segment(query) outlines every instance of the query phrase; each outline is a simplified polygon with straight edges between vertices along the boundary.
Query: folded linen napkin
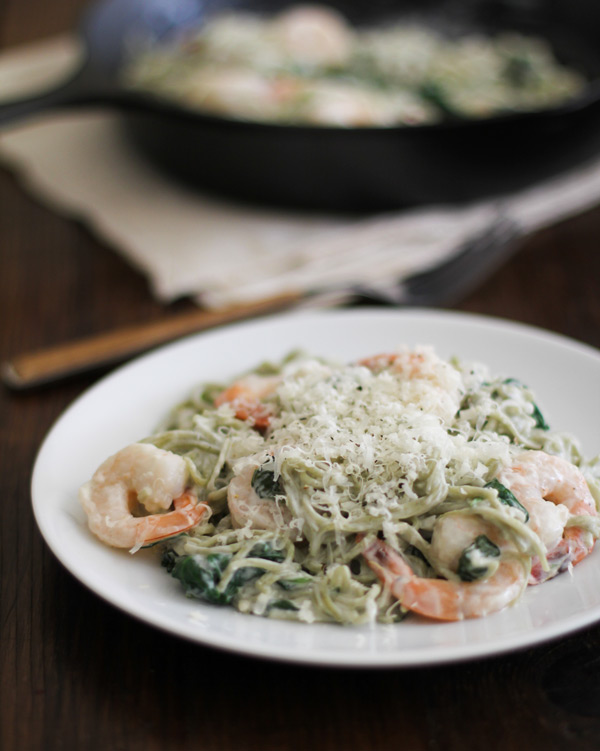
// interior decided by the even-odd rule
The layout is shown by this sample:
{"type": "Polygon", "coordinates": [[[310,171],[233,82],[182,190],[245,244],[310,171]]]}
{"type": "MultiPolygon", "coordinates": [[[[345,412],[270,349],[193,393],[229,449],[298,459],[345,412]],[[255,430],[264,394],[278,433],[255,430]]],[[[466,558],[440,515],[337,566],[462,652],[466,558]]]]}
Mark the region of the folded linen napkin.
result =
{"type": "MultiPolygon", "coordinates": [[[[523,236],[600,203],[600,160],[511,196],[455,207],[438,206],[412,209],[354,219],[247,207],[201,194],[169,180],[129,148],[121,133],[118,113],[94,108],[88,110],[56,111],[3,129],[0,135],[0,160],[19,175],[27,191],[59,212],[82,220],[147,277],[151,290],[159,300],[167,302],[181,296],[191,296],[204,306],[216,308],[289,292],[308,292],[360,288],[375,290],[378,296],[394,300],[398,286],[407,276],[434,267],[490,228],[500,217],[511,222],[523,236]]],[[[0,54],[0,99],[7,99],[54,81],[79,59],[79,44],[69,35],[0,54]]]]}

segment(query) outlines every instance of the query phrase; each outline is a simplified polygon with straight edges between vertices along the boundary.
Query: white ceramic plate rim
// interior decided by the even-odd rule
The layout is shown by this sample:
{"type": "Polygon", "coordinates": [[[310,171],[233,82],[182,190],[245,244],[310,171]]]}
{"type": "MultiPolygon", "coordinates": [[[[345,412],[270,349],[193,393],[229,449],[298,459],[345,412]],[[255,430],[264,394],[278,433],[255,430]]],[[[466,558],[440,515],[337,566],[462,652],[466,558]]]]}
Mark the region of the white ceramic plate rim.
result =
{"type": "Polygon", "coordinates": [[[296,347],[343,360],[392,349],[400,345],[433,344],[441,356],[486,362],[496,374],[515,375],[532,386],[554,427],[578,435],[588,456],[600,453],[597,425],[600,421],[600,352],[561,336],[516,323],[462,313],[428,310],[361,309],[290,314],[239,324],[185,338],[135,360],[113,372],[79,397],[54,424],[40,448],[32,478],[33,510],[41,533],[54,554],[78,580],[105,600],[138,619],[193,642],[251,656],[311,664],[351,667],[402,667],[432,665],[494,655],[530,646],[576,631],[600,619],[600,549],[580,564],[572,576],[564,575],[540,587],[529,588],[518,605],[488,618],[448,624],[427,622],[413,616],[399,624],[346,628],[332,624],[300,624],[243,615],[229,608],[218,608],[184,598],[176,581],[166,575],[149,550],[133,556],[104,547],[88,532],[76,491],[104,458],[128,443],[149,433],[169,408],[201,382],[229,378],[267,358],[276,359],[296,347]]]}

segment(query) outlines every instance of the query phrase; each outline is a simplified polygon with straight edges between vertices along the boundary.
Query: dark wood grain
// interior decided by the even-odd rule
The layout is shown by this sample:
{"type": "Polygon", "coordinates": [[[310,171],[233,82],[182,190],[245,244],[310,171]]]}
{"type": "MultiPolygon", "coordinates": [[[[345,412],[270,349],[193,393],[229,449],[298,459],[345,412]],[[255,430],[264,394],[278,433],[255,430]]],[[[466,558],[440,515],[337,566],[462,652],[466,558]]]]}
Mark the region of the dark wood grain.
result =
{"type": "MultiPolygon", "coordinates": [[[[533,751],[596,750],[600,745],[600,627],[592,627],[568,638],[515,654],[427,670],[337,671],[260,662],[199,647],[157,631],[117,611],[83,588],[54,558],[37,532],[30,507],[29,482],[36,451],[46,431],[67,405],[98,377],[90,375],[24,394],[0,390],[0,479],[2,483],[0,539],[0,748],[6,751],[61,749],[156,751],[199,748],[204,751],[409,750],[444,751],[526,749],[533,751]]],[[[165,310],[151,298],[144,280],[79,225],[63,220],[29,199],[9,173],[0,172],[0,360],[26,350],[163,316],[165,310]]],[[[600,210],[594,210],[527,241],[505,266],[456,308],[497,316],[545,327],[600,348],[600,210]]],[[[0,8],[0,41],[5,47],[69,28],[83,4],[78,0],[4,0],[0,8]]]]}

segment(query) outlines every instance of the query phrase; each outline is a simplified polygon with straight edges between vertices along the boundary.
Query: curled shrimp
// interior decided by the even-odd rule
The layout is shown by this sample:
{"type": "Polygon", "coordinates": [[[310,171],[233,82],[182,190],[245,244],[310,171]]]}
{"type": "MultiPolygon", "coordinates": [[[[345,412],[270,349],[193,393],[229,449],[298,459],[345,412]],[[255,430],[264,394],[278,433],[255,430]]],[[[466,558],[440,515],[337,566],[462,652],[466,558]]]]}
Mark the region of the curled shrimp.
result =
{"type": "Polygon", "coordinates": [[[191,79],[186,93],[190,103],[215,112],[253,119],[276,119],[281,113],[301,92],[301,86],[293,79],[280,76],[270,80],[260,73],[241,67],[227,67],[220,69],[207,66],[196,71],[191,79]]]}
{"type": "Polygon", "coordinates": [[[461,558],[463,554],[480,536],[484,536],[499,550],[510,550],[510,545],[497,525],[486,521],[475,514],[450,512],[439,516],[433,527],[431,543],[431,555],[439,564],[454,573],[458,573],[461,558]]]}
{"type": "Polygon", "coordinates": [[[251,374],[238,380],[219,394],[215,400],[215,406],[220,406],[227,403],[234,409],[235,415],[238,419],[251,422],[257,430],[264,431],[269,427],[274,412],[269,405],[264,404],[262,400],[274,393],[281,380],[281,376],[263,376],[255,374],[251,374]]]}
{"type": "Polygon", "coordinates": [[[403,401],[410,403],[424,410],[435,414],[443,420],[451,420],[459,409],[461,398],[461,379],[456,369],[436,355],[431,349],[423,347],[415,350],[403,350],[393,353],[385,353],[362,359],[358,363],[377,374],[387,370],[400,378],[402,388],[400,393],[403,401]]]}
{"type": "MultiPolygon", "coordinates": [[[[511,491],[527,512],[529,516],[527,527],[536,533],[546,552],[547,567],[543,565],[537,556],[533,558],[530,584],[538,584],[579,562],[593,550],[594,540],[591,532],[572,523],[572,517],[597,516],[596,506],[585,479],[577,467],[565,460],[539,451],[527,451],[516,457],[512,466],[502,469],[498,476],[499,481],[511,491]]],[[[484,535],[501,549],[516,551],[515,547],[496,525],[477,517],[476,513],[467,515],[443,514],[434,524],[431,550],[434,558],[456,573],[458,559],[466,547],[479,535],[484,535]]]]}
{"type": "Polygon", "coordinates": [[[401,556],[382,540],[376,540],[362,553],[368,564],[382,582],[398,600],[404,608],[433,619],[451,621],[480,617],[499,611],[516,600],[527,584],[527,567],[517,558],[508,558],[501,560],[495,572],[485,580],[468,582],[418,577],[401,556]]]}
{"type": "Polygon", "coordinates": [[[124,448],[106,460],[96,471],[91,480],[80,489],[80,500],[87,515],[89,528],[102,542],[114,547],[136,550],[141,546],[174,536],[195,526],[211,510],[204,504],[199,503],[197,498],[187,487],[187,467],[183,457],[148,444],[134,443],[124,448]]]}
{"type": "Polygon", "coordinates": [[[370,567],[405,608],[434,619],[453,620],[483,616],[501,609],[514,600],[526,585],[539,584],[583,560],[594,548],[594,535],[583,526],[567,524],[574,517],[597,516],[595,502],[584,477],[577,467],[565,460],[539,451],[527,451],[517,457],[513,465],[502,470],[498,476],[499,481],[512,492],[529,514],[529,526],[538,536],[548,552],[546,556],[549,567],[543,567],[537,556],[533,558],[529,575],[524,561],[509,554],[516,551],[512,542],[490,523],[476,517],[450,513],[441,516],[434,526],[431,546],[432,554],[451,571],[456,572],[461,553],[482,534],[496,546],[500,557],[493,573],[484,579],[469,582],[418,577],[403,558],[384,542],[377,540],[362,553],[370,567]]]}
{"type": "Polygon", "coordinates": [[[286,505],[279,502],[274,498],[259,496],[252,484],[252,478],[260,465],[250,463],[240,473],[234,476],[229,485],[227,497],[229,510],[232,518],[233,526],[237,528],[246,527],[264,530],[277,530],[287,526],[293,518],[286,505]]]}
{"type": "Polygon", "coordinates": [[[539,536],[548,551],[547,558],[550,568],[545,571],[538,560],[534,558],[530,584],[540,583],[578,563],[592,551],[595,540],[591,532],[580,526],[567,524],[572,517],[597,516],[597,511],[595,502],[584,477],[577,467],[562,458],[539,451],[527,451],[517,457],[513,465],[500,472],[499,479],[515,496],[527,510],[530,516],[529,524],[539,536]]]}
{"type": "Polygon", "coordinates": [[[350,54],[353,37],[353,32],[342,16],[332,9],[317,5],[296,5],[281,13],[273,22],[272,27],[282,48],[295,63],[313,66],[327,66],[343,64],[350,54]]]}
{"type": "Polygon", "coordinates": [[[386,369],[392,369],[397,372],[404,374],[407,378],[418,378],[424,376],[426,359],[423,352],[413,351],[402,351],[404,352],[386,353],[382,353],[359,360],[359,364],[375,372],[379,372],[386,369]]]}
{"type": "Polygon", "coordinates": [[[372,92],[358,89],[353,86],[335,82],[325,81],[312,83],[305,87],[304,114],[307,122],[319,124],[334,124],[344,126],[366,126],[380,123],[385,114],[376,95],[372,92]]]}

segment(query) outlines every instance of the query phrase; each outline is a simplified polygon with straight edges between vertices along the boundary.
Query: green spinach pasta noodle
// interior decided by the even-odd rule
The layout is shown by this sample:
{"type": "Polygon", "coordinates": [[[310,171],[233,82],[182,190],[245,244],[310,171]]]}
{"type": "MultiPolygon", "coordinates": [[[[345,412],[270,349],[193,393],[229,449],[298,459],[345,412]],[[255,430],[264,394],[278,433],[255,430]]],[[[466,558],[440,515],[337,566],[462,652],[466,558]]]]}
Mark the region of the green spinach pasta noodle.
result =
{"type": "Polygon", "coordinates": [[[599,462],[585,460],[575,438],[551,430],[530,388],[512,376],[491,374],[485,365],[441,360],[431,348],[421,346],[342,365],[295,352],[276,365],[265,364],[229,383],[203,385],[185,403],[178,405],[157,432],[136,445],[134,460],[112,456],[80,492],[93,531],[106,543],[119,546],[114,533],[120,522],[106,504],[107,487],[126,486],[128,533],[120,544],[135,551],[150,544],[188,597],[258,616],[299,621],[356,624],[399,621],[410,611],[442,621],[484,616],[516,601],[528,584],[540,584],[575,565],[591,551],[598,532],[599,462]],[[165,501],[154,500],[156,487],[166,485],[168,458],[179,474],[165,501]],[[160,460],[160,474],[148,463],[160,460]]]}

